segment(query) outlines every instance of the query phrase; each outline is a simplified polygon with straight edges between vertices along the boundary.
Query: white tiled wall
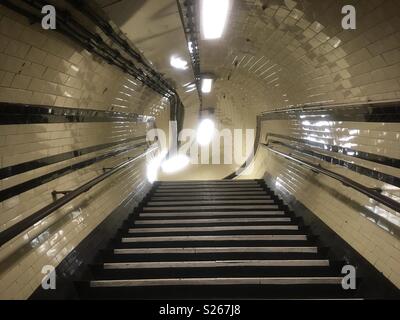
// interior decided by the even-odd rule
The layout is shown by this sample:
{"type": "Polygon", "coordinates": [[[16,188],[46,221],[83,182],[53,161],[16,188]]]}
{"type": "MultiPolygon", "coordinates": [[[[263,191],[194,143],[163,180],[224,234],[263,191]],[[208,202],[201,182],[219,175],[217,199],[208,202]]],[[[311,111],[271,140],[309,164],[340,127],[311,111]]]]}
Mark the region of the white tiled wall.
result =
{"type": "Polygon", "coordinates": [[[82,49],[55,31],[44,31],[38,24],[32,25],[24,18],[0,5],[0,100],[4,102],[14,102],[50,105],[54,106],[87,108],[101,110],[105,109],[126,112],[150,113],[159,108],[159,97],[152,91],[118,69],[102,61],[87,51],[82,49]]]}
{"type": "MultiPolygon", "coordinates": [[[[216,114],[222,126],[230,128],[250,128],[255,126],[255,117],[259,112],[274,108],[313,102],[346,102],[400,98],[400,2],[396,0],[340,1],[333,0],[311,1],[311,6],[303,8],[300,1],[284,2],[297,5],[289,7],[273,4],[261,11],[261,1],[237,0],[224,38],[218,45],[201,43],[202,70],[214,72],[218,78],[215,87],[218,97],[216,114]],[[340,7],[353,2],[357,6],[358,27],[357,31],[344,31],[340,26],[340,7]]],[[[102,62],[55,32],[44,32],[37,26],[0,5],[0,101],[120,111],[163,116],[166,104],[160,97],[111,66],[102,62]]],[[[138,168],[122,172],[57,212],[31,232],[0,249],[0,298],[27,298],[41,281],[41,267],[46,264],[57,264],[101,221],[143,181],[142,170],[138,168]],[[56,221],[60,222],[41,241],[28,244],[35,234],[56,221]]],[[[345,195],[362,205],[382,214],[382,209],[364,197],[321,175],[317,177],[305,169],[288,163],[260,149],[252,176],[259,178],[267,171],[276,179],[277,187],[289,191],[387,276],[395,284],[400,287],[400,241],[350,207],[337,196],[345,195]]],[[[82,123],[5,126],[0,127],[0,159],[2,167],[88,146],[126,138],[144,132],[145,128],[114,123],[82,123]]],[[[267,131],[299,137],[313,137],[331,143],[352,143],[356,149],[399,158],[399,125],[343,122],[326,125],[329,136],[324,136],[311,125],[285,121],[272,121],[264,129],[264,136],[267,131]],[[343,137],[352,141],[339,141],[343,137]]],[[[6,227],[51,201],[49,192],[55,188],[78,186],[101,172],[102,167],[121,161],[120,157],[69,175],[0,204],[0,229],[6,227]]],[[[60,165],[53,165],[0,182],[2,189],[55,169],[60,165]]],[[[334,167],[330,168],[372,186],[386,187],[380,183],[334,167]]],[[[373,166],[385,172],[396,175],[398,170],[381,166],[373,166]]],[[[69,164],[89,157],[84,156],[61,164],[69,164]]],[[[398,190],[389,189],[389,195],[398,196],[398,190]]],[[[195,116],[189,125],[197,123],[195,116]]],[[[364,166],[373,165],[360,161],[364,166]]]]}
{"type": "MultiPolygon", "coordinates": [[[[344,102],[394,99],[400,99],[400,2],[396,0],[379,0],[357,1],[338,0],[310,1],[305,5],[304,1],[265,1],[241,0],[235,2],[223,39],[218,43],[204,41],[200,43],[200,49],[202,68],[214,72],[218,78],[216,85],[219,97],[226,96],[231,103],[218,103],[218,109],[221,114],[229,114],[229,108],[239,112],[243,108],[254,116],[261,111],[293,105],[320,102],[340,103],[344,102]],[[356,8],[357,30],[344,30],[341,25],[342,16],[341,11],[343,5],[353,4],[356,8]],[[263,3],[268,6],[264,11],[261,7],[263,3]]],[[[240,121],[233,124],[240,127],[240,121]]]]}
{"type": "MultiPolygon", "coordinates": [[[[242,128],[244,117],[236,117],[243,108],[245,116],[254,117],[262,111],[312,103],[331,104],[385,100],[400,100],[400,3],[396,0],[378,0],[356,1],[339,0],[283,1],[263,1],[242,0],[235,1],[224,36],[218,46],[212,42],[200,42],[202,68],[216,72],[218,79],[215,86],[219,97],[217,113],[234,128],[242,128]],[[343,5],[353,4],[357,12],[357,30],[343,30],[341,23],[343,5]],[[265,11],[260,7],[266,5],[265,11]]],[[[305,169],[287,162],[260,149],[253,174],[247,177],[263,177],[266,172],[272,175],[280,187],[287,190],[316,214],[371,262],[400,288],[400,244],[399,240],[342,202],[329,190],[333,189],[341,195],[348,195],[358,203],[380,215],[395,216],[369,200],[321,175],[316,177],[305,169]]],[[[400,128],[398,124],[379,123],[335,122],[320,126],[294,121],[266,121],[262,137],[268,132],[350,147],[354,149],[399,159],[400,128]]],[[[386,194],[396,199],[400,196],[398,189],[344,169],[334,168],[339,172],[371,187],[380,187],[386,190],[386,194]]],[[[335,155],[398,177],[400,170],[347,157],[335,155]]]]}
{"type": "MultiPolygon", "coordinates": [[[[316,174],[304,167],[284,159],[260,146],[252,169],[245,172],[244,178],[261,178],[266,174],[270,175],[275,183],[272,187],[282,192],[292,195],[309,209],[355,249],[397,286],[400,287],[400,242],[399,238],[367,218],[363,213],[350,204],[352,202],[382,218],[400,226],[400,214],[385,207],[354,190],[343,185],[339,182],[321,174],[316,174]]],[[[345,146],[350,140],[352,144],[351,148],[377,154],[384,154],[389,157],[398,158],[398,136],[400,129],[397,124],[380,124],[331,121],[318,128],[320,131],[319,142],[345,146]]],[[[400,189],[396,187],[359,174],[342,167],[334,165],[295,153],[295,156],[299,157],[350,178],[370,188],[380,188],[386,192],[384,194],[398,200],[400,199],[400,189]]],[[[305,139],[315,139],[314,132],[309,132],[303,127],[312,128],[309,124],[305,126],[297,121],[278,120],[263,122],[261,142],[265,142],[266,133],[275,133],[305,139]]],[[[400,170],[398,169],[316,149],[317,153],[323,153],[359,164],[369,168],[396,176],[400,176],[400,170]]],[[[275,145],[274,148],[288,154],[294,150],[275,145]]],[[[272,138],[276,140],[286,141],[284,139],[272,138]]]]}
{"type": "MultiPolygon", "coordinates": [[[[38,25],[32,25],[24,18],[0,5],[0,102],[25,103],[73,108],[121,111],[156,116],[157,120],[168,116],[168,102],[136,80],[90,54],[56,32],[41,30],[38,25]]],[[[41,270],[44,265],[57,266],[97,225],[134,192],[146,191],[149,186],[145,174],[145,163],[142,159],[134,165],[121,171],[54,213],[23,234],[0,248],[0,299],[25,299],[37,288],[43,277],[41,270]]],[[[0,126],[0,168],[91,146],[108,143],[145,135],[147,128],[145,124],[113,122],[101,123],[73,123],[10,125],[0,126]]],[[[145,150],[141,148],[136,151],[125,153],[59,178],[0,203],[0,232],[52,202],[51,190],[72,190],[103,173],[103,167],[112,167],[145,150]]],[[[34,170],[0,181],[0,189],[4,189],[67,166],[107,152],[110,148],[34,170]]]]}

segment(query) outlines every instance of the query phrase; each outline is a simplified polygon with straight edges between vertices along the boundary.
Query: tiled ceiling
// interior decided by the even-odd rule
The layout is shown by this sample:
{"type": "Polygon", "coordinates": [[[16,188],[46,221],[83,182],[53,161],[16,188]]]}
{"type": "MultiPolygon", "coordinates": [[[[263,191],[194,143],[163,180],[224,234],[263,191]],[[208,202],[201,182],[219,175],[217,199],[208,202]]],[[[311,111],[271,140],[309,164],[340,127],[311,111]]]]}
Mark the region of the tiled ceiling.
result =
{"type": "MultiPolygon", "coordinates": [[[[394,0],[232,0],[232,7],[223,37],[214,41],[199,40],[201,72],[214,74],[216,78],[212,99],[206,100],[206,108],[215,108],[215,117],[220,128],[254,128],[256,124],[256,115],[267,110],[314,103],[322,104],[400,99],[400,1],[394,0]],[[346,5],[354,5],[357,11],[357,30],[343,30],[341,9],[346,5]]],[[[179,88],[195,78],[192,71],[184,76],[169,66],[169,54],[177,51],[189,60],[189,52],[178,10],[177,2],[172,0],[148,0],[134,10],[129,19],[123,21],[122,28],[159,70],[173,79],[179,88]],[[160,12],[169,13],[160,17],[160,12]]],[[[183,98],[186,106],[185,127],[196,128],[198,121],[199,100],[195,91],[183,98]]],[[[105,8],[112,16],[117,16],[132,1],[124,0],[105,8]]]]}
{"type": "Polygon", "coordinates": [[[242,108],[253,117],[261,111],[293,105],[318,102],[324,103],[389,99],[399,98],[400,56],[398,51],[391,52],[399,47],[400,39],[399,31],[400,21],[400,2],[388,0],[383,1],[291,0],[235,0],[223,40],[218,41],[200,41],[200,48],[202,71],[215,73],[218,78],[216,86],[219,101],[217,111],[223,123],[232,123],[237,126],[232,117],[235,112],[241,113],[242,108]],[[341,22],[343,16],[341,12],[343,5],[355,4],[357,9],[357,30],[343,30],[341,22]],[[392,65],[398,63],[391,69],[386,69],[388,74],[377,77],[379,69],[392,65]]]}

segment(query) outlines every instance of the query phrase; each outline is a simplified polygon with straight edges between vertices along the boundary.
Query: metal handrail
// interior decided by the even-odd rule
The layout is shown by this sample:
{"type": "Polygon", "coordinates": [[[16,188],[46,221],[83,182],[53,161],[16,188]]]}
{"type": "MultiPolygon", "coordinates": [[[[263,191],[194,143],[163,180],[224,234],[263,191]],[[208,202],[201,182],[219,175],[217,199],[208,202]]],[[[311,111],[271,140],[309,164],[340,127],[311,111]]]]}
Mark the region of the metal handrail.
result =
{"type": "Polygon", "coordinates": [[[334,172],[312,163],[287,154],[274,149],[267,144],[262,143],[260,144],[270,151],[280,156],[292,161],[296,162],[309,168],[315,171],[323,174],[343,183],[346,186],[354,189],[374,200],[381,203],[389,208],[398,212],[400,212],[400,203],[388,197],[383,195],[375,189],[367,187],[359,183],[340,174],[334,172]]]}
{"type": "Polygon", "coordinates": [[[0,233],[0,247],[25,231],[63,206],[84,193],[88,192],[92,188],[112,175],[121,170],[152,152],[158,149],[158,147],[152,147],[140,155],[130,159],[111,169],[74,190],[57,200],[34,213],[28,217],[0,233]]]}
{"type": "Polygon", "coordinates": [[[279,113],[297,112],[313,110],[321,110],[338,108],[345,107],[367,107],[365,106],[372,107],[377,105],[384,106],[390,106],[399,104],[399,100],[378,100],[376,101],[363,102],[355,103],[329,104],[313,103],[291,106],[284,108],[277,108],[270,110],[262,112],[259,116],[261,117],[268,114],[279,113]]]}

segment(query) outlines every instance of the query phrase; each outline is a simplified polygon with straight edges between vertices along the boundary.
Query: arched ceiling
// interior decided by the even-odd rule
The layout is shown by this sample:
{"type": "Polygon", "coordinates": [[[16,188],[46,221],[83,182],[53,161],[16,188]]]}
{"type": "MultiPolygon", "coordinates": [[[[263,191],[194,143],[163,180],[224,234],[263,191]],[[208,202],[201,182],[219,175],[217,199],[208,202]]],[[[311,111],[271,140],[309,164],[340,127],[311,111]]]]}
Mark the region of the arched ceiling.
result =
{"type": "MultiPolygon", "coordinates": [[[[256,124],[256,115],[265,110],[311,103],[336,103],[400,98],[398,77],[400,69],[382,70],[383,66],[400,64],[400,52],[393,50],[398,48],[400,23],[400,2],[396,0],[232,0],[232,8],[223,37],[214,41],[199,40],[201,72],[216,74],[213,103],[215,108],[215,114],[220,128],[254,128],[256,124]],[[357,9],[357,30],[344,30],[342,26],[342,8],[346,5],[354,5],[357,9]]],[[[195,81],[192,67],[183,72],[170,67],[169,59],[172,54],[179,54],[190,62],[190,56],[176,0],[118,1],[98,0],[111,17],[154,64],[156,68],[174,80],[186,106],[185,127],[197,127],[199,104],[196,92],[186,93],[183,85],[195,81]]],[[[212,178],[219,178],[217,171],[212,178]]]]}
{"type": "Polygon", "coordinates": [[[194,81],[194,76],[192,68],[190,64],[190,57],[188,48],[177,5],[176,0],[142,0],[138,1],[126,0],[119,1],[111,0],[98,0],[99,4],[102,8],[152,64],[155,69],[161,73],[174,84],[185,106],[189,119],[193,113],[197,115],[199,106],[199,99],[196,91],[189,92],[184,86],[194,81]],[[170,64],[170,60],[172,56],[179,57],[189,62],[186,70],[173,69],[170,64]]]}
{"type": "MultiPolygon", "coordinates": [[[[367,76],[361,77],[379,64],[379,57],[373,54],[380,51],[378,46],[367,49],[368,45],[393,33],[400,23],[398,0],[365,1],[344,0],[232,0],[232,8],[224,34],[221,39],[211,41],[199,40],[201,68],[202,73],[210,72],[217,76],[215,91],[217,95],[217,113],[222,125],[242,127],[243,116],[239,123],[233,119],[235,113],[252,118],[261,111],[285,106],[317,102],[348,102],[354,100],[364,100],[376,98],[365,88],[375,80],[367,76]],[[354,4],[357,9],[357,30],[343,30],[341,22],[343,17],[342,6],[354,4]]],[[[118,1],[98,0],[105,10],[156,67],[174,81],[187,102],[187,108],[189,113],[197,114],[199,102],[194,91],[188,95],[182,89],[183,85],[194,80],[193,69],[182,71],[171,68],[168,61],[171,55],[178,54],[190,62],[189,53],[176,0],[118,1]]],[[[394,46],[400,39],[397,33],[391,40],[394,46]]],[[[246,121],[247,126],[255,121],[246,121]]]]}
{"type": "MultiPolygon", "coordinates": [[[[224,114],[224,97],[228,97],[235,109],[245,109],[253,115],[272,108],[279,108],[291,105],[311,103],[337,103],[357,100],[380,99],[367,86],[378,81],[366,74],[379,64],[380,56],[374,57],[374,51],[368,50],[367,46],[380,38],[394,33],[400,21],[399,14],[399,3],[391,0],[377,1],[305,0],[235,0],[224,38],[216,41],[200,41],[200,50],[202,70],[215,73],[218,79],[217,86],[220,113],[224,114]],[[342,7],[353,3],[357,9],[357,30],[343,30],[342,25],[342,7]]],[[[394,48],[400,39],[398,33],[389,40],[394,48]]]]}

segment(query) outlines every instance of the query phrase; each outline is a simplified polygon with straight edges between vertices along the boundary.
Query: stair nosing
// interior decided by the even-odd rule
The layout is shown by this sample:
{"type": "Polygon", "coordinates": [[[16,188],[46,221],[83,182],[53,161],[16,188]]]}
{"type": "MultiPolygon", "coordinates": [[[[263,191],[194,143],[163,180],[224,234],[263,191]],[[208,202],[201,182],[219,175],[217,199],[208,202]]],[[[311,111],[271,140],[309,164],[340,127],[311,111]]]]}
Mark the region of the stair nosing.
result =
{"type": "Polygon", "coordinates": [[[281,218],[209,218],[211,219],[202,218],[194,219],[196,218],[180,219],[163,219],[141,220],[135,220],[135,225],[139,225],[164,224],[199,224],[222,223],[243,223],[266,222],[292,222],[292,219],[288,217],[281,218]]]}
{"type": "Polygon", "coordinates": [[[192,285],[289,285],[324,284],[333,284],[338,285],[342,283],[342,277],[265,277],[250,277],[234,278],[177,278],[155,279],[142,279],[120,280],[94,280],[90,281],[90,287],[117,287],[140,286],[161,286],[192,285]]]}
{"type": "Polygon", "coordinates": [[[131,228],[127,231],[132,234],[137,233],[151,233],[184,232],[200,232],[231,231],[236,231],[263,230],[269,231],[274,230],[299,230],[299,227],[296,225],[271,225],[269,226],[218,226],[196,227],[186,227],[188,226],[180,227],[174,227],[166,228],[162,227],[156,228],[131,228]]]}
{"type": "Polygon", "coordinates": [[[329,267],[330,263],[328,259],[314,259],[302,260],[300,259],[296,260],[224,260],[202,261],[163,261],[141,262],[109,262],[103,263],[103,267],[105,270],[126,269],[154,269],[177,268],[198,268],[243,267],[309,267],[329,267]]]}
{"type": "Polygon", "coordinates": [[[153,237],[155,236],[147,237],[124,237],[121,239],[122,243],[149,242],[163,242],[198,241],[287,241],[307,241],[308,238],[307,235],[236,235],[234,236],[220,235],[218,236],[167,236],[153,237]]]}
{"type": "Polygon", "coordinates": [[[311,246],[301,247],[192,247],[170,248],[121,248],[113,250],[114,254],[120,255],[131,254],[172,254],[179,253],[186,254],[209,253],[236,253],[240,252],[251,253],[318,253],[318,247],[311,246]]]}
{"type": "MultiPolygon", "coordinates": [[[[242,209],[247,210],[262,209],[277,210],[279,209],[279,205],[219,205],[221,206],[214,205],[211,205],[207,206],[196,206],[196,209],[201,210],[229,210],[242,209]]],[[[158,206],[150,207],[144,206],[142,210],[146,212],[163,211],[168,211],[172,210],[179,211],[189,211],[194,209],[193,206],[184,206],[156,207],[158,206]]]]}

